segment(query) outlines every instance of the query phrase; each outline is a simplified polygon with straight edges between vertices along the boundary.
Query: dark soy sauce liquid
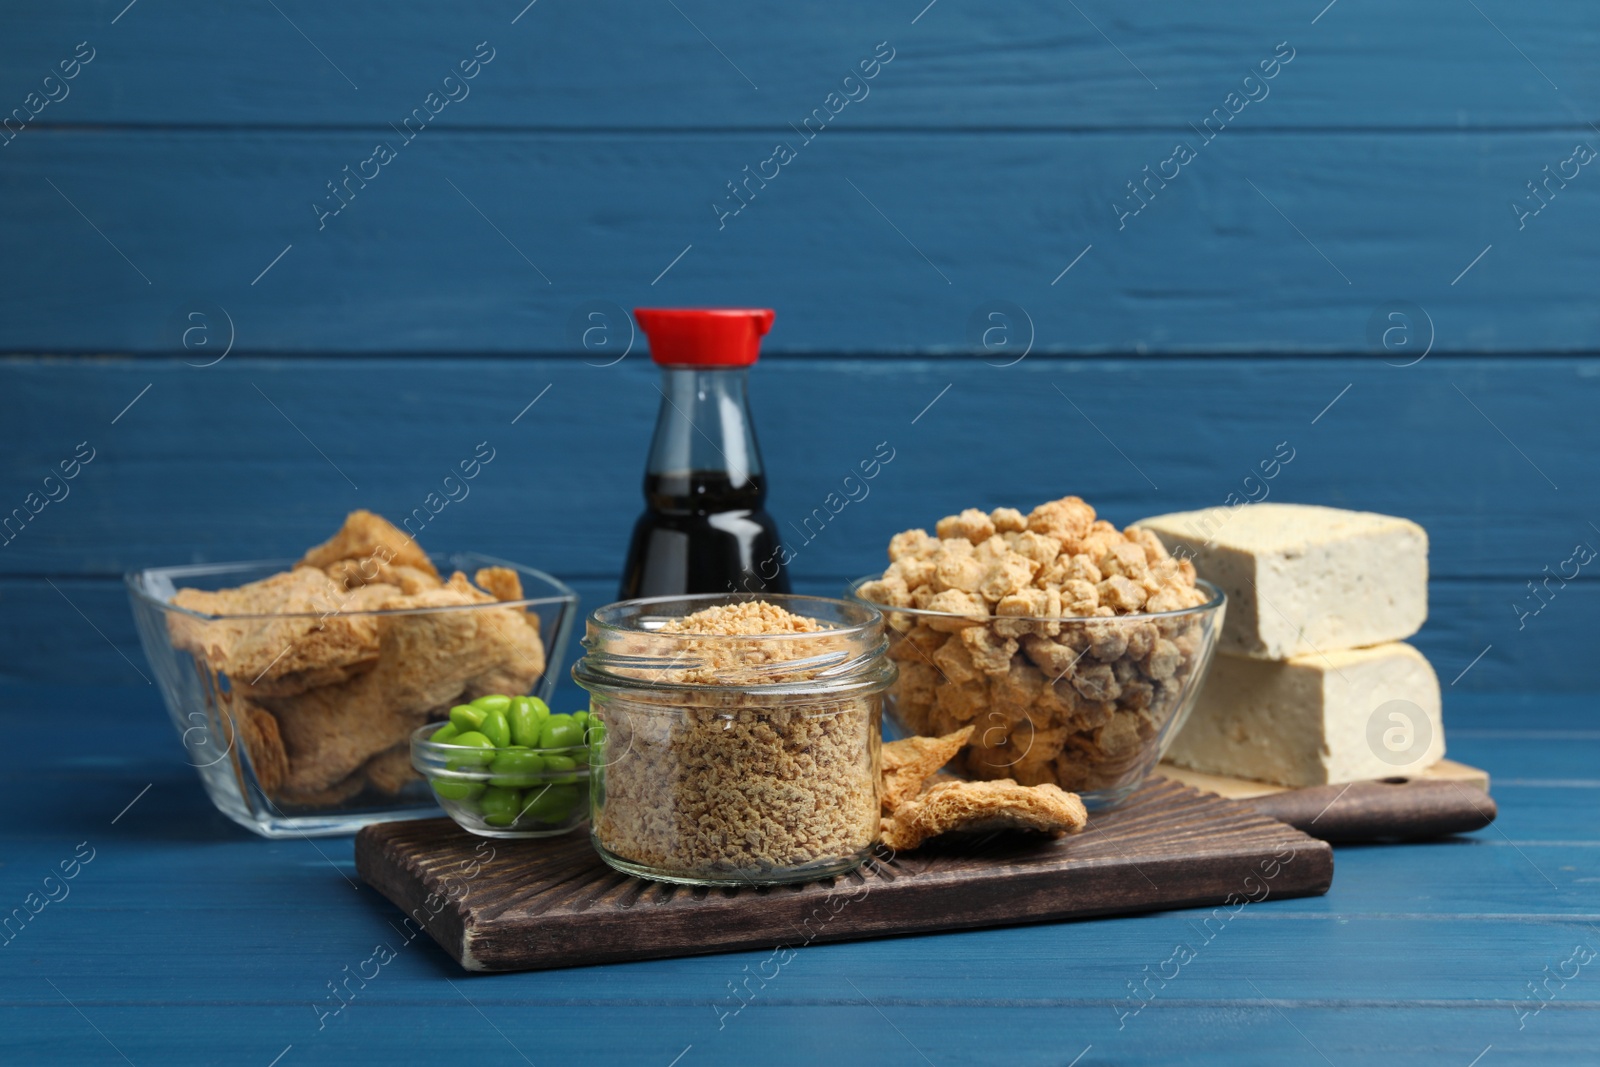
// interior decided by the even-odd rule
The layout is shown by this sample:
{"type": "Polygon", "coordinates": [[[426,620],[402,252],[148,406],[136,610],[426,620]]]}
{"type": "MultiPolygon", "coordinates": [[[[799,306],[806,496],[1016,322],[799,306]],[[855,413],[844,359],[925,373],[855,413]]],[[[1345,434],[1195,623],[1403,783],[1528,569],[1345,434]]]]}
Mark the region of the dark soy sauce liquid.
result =
{"type": "Polygon", "coordinates": [[[646,473],[645,481],[646,508],[634,527],[620,590],[620,599],[702,593],[759,592],[789,593],[790,585],[775,524],[763,508],[766,492],[765,476],[754,472],[736,486],[726,470],[698,470],[684,473],[646,473]]]}

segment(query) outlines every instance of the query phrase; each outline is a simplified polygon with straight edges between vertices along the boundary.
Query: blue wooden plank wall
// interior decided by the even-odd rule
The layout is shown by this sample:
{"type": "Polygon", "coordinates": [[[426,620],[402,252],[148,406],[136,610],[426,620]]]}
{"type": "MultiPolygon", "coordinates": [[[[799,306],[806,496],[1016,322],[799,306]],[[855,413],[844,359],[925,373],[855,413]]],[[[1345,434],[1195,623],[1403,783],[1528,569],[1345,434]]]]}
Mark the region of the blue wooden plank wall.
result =
{"type": "Polygon", "coordinates": [[[1600,175],[1595,171],[1598,19],[1584,3],[1153,3],[986,6],[952,0],[755,6],[716,1],[180,5],[109,0],[14,13],[0,42],[0,266],[0,511],[23,506],[48,472],[86,447],[94,459],[0,551],[0,679],[144,685],[118,576],[132,566],[296,554],[356,506],[408,513],[479,440],[498,454],[471,494],[429,523],[425,545],[506,554],[571,579],[592,607],[612,593],[653,413],[651,371],[619,310],[639,304],[755,304],[779,309],[754,392],[780,522],[807,515],[879,441],[896,450],[870,495],[797,544],[800,585],[827,592],[878,564],[887,535],[966,505],[1021,504],[1078,491],[1115,520],[1222,502],[1280,441],[1296,450],[1271,497],[1383,510],[1418,518],[1433,533],[1433,614],[1418,641],[1455,689],[1595,689],[1600,590],[1591,573],[1543,584],[1583,544],[1600,547],[1593,413],[1600,394],[1600,307],[1591,296],[1600,175]]]}

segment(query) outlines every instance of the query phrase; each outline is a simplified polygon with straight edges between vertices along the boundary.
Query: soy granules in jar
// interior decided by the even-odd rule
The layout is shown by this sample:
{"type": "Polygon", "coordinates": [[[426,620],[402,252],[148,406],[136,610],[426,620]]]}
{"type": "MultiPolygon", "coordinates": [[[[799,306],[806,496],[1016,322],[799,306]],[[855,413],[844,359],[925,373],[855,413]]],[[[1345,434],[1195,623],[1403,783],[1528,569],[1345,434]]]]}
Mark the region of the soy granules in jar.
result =
{"type": "Polygon", "coordinates": [[[829,876],[858,866],[878,838],[878,755],[882,694],[895,675],[886,657],[882,618],[869,608],[820,598],[704,596],[627,602],[594,613],[585,643],[588,653],[573,673],[593,694],[595,717],[604,725],[604,751],[591,760],[595,775],[593,837],[606,861],[629,873],[674,881],[716,884],[765,884],[829,876]]]}

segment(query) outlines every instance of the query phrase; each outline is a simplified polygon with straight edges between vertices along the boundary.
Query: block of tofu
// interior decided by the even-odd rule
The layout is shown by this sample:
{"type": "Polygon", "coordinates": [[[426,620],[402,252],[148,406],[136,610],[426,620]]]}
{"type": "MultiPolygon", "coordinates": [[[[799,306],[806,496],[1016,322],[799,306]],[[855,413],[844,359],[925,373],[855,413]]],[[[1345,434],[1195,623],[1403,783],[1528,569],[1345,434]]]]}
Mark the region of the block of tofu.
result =
{"type": "Polygon", "coordinates": [[[1199,576],[1221,587],[1229,599],[1218,651],[1279,661],[1303,654],[1365,646],[1407,638],[1419,629],[1427,616],[1427,534],[1418,524],[1398,517],[1309,505],[1261,503],[1155,516],[1134,524],[1155,533],[1169,552],[1191,558],[1199,576]]]}
{"type": "Polygon", "coordinates": [[[1288,786],[1305,786],[1417,774],[1444,757],[1440,688],[1434,671],[1423,655],[1405,643],[1394,642],[1367,648],[1306,655],[1282,662],[1216,655],[1195,707],[1164,758],[1174,763],[1208,773],[1256,779],[1288,786]]]}

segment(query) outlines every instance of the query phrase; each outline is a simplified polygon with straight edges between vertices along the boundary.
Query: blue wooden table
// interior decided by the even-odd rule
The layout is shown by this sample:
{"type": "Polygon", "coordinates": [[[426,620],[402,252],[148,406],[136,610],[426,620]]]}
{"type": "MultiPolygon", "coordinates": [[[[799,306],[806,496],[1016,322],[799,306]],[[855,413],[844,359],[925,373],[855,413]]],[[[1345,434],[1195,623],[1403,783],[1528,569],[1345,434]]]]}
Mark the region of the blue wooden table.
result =
{"type": "Polygon", "coordinates": [[[0,41],[0,556],[0,807],[0,1063],[351,1063],[467,1057],[474,1063],[811,1063],[846,1057],[915,1064],[1582,1063],[1600,1056],[1600,717],[1600,586],[1594,565],[1559,579],[1577,544],[1600,545],[1600,303],[1594,301],[1600,26],[1591,2],[1208,0],[989,5],[963,0],[586,0],[357,0],[185,5],[164,0],[64,0],[9,14],[0,41]],[[293,556],[329,535],[351,508],[411,517],[480,441],[496,455],[466,498],[422,515],[424,548],[494,554],[557,573],[593,608],[613,598],[658,394],[626,307],[722,304],[777,308],[751,390],[773,493],[801,591],[828,594],[879,566],[889,536],[966,507],[1023,506],[1077,492],[1117,523],[1246,496],[1261,459],[1293,449],[1269,498],[1405,514],[1430,531],[1430,620],[1414,640],[1441,675],[1450,755],[1492,772],[1501,822],[1463,841],[1341,849],[1327,898],[1252,904],[1207,944],[1190,913],[808,948],[761,986],[766,952],[532,975],[465,977],[431,943],[404,943],[395,910],[355,882],[348,841],[258,841],[212,812],[182,757],[135,640],[120,575],[138,567],[293,556]],[[895,454],[865,497],[833,516],[817,510],[880,444],[895,454]],[[1164,986],[1157,979],[1180,944],[1197,952],[1164,986]],[[76,455],[76,478],[44,481],[76,455]]]}
{"type": "Polygon", "coordinates": [[[1590,697],[1454,697],[1446,710],[1453,756],[1491,769],[1502,816],[1493,828],[1432,844],[1337,848],[1335,883],[1327,897],[1254,903],[1222,926],[1195,911],[803,948],[774,977],[768,951],[528,974],[468,976],[426,938],[407,942],[397,909],[355,879],[349,839],[258,840],[211,810],[153,696],[82,689],[7,688],[7,705],[71,727],[57,748],[44,731],[15,732],[0,757],[0,807],[15,814],[1,834],[0,900],[9,909],[55,895],[0,948],[0,1043],[6,1064],[316,1064],[461,1061],[477,1063],[814,1064],[842,1056],[894,1064],[1354,1063],[1490,1065],[1593,1062],[1600,1026],[1600,821],[1595,820],[1600,740],[1590,697]],[[1170,963],[1178,945],[1194,953],[1181,968],[1170,963]]]}

